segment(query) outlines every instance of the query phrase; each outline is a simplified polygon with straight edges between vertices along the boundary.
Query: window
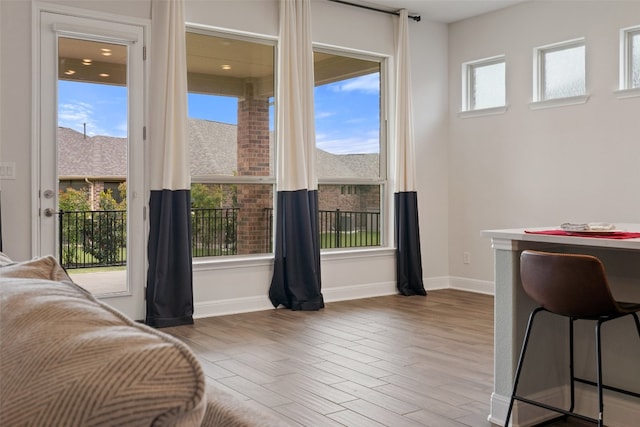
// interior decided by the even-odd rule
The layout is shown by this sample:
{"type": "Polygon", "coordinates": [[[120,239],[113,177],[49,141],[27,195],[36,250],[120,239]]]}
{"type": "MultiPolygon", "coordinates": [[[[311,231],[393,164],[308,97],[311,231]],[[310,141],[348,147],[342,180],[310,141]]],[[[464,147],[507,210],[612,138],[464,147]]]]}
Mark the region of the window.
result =
{"type": "Polygon", "coordinates": [[[541,47],[535,49],[534,96],[534,101],[545,101],[564,98],[582,97],[586,95],[585,61],[585,44],[583,38],[557,44],[541,47]]]}
{"type": "Polygon", "coordinates": [[[382,133],[381,118],[384,114],[383,89],[384,76],[381,58],[359,57],[329,50],[316,49],[314,53],[316,134],[316,169],[318,177],[318,190],[320,217],[321,248],[335,248],[381,246],[384,240],[383,235],[382,207],[385,196],[386,169],[385,140],[382,133]]]}
{"type": "Polygon", "coordinates": [[[256,254],[271,252],[273,202],[275,181],[274,166],[274,44],[266,40],[240,38],[191,30],[186,35],[188,86],[189,131],[192,183],[192,250],[195,257],[256,254]]]}
{"type": "Polygon", "coordinates": [[[620,90],[640,89],[640,26],[621,30],[621,62],[620,85],[620,90]]]}
{"type": "Polygon", "coordinates": [[[477,61],[469,62],[463,64],[463,99],[462,101],[463,111],[469,111],[487,109],[498,107],[504,107],[506,103],[505,73],[506,67],[504,56],[498,56],[477,61]]]}

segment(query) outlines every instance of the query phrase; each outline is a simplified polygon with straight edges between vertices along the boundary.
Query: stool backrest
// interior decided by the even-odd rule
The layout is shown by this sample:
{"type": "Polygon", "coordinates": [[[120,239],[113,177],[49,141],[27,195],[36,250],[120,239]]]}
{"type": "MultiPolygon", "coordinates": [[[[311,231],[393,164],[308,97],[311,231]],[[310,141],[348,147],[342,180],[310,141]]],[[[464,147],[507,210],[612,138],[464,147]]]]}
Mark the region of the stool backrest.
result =
{"type": "Polygon", "coordinates": [[[522,285],[526,293],[535,301],[547,310],[557,314],[574,317],[595,317],[613,314],[618,312],[618,306],[611,293],[603,265],[599,259],[593,256],[585,255],[552,253],[526,250],[522,252],[520,259],[520,269],[522,285]]]}

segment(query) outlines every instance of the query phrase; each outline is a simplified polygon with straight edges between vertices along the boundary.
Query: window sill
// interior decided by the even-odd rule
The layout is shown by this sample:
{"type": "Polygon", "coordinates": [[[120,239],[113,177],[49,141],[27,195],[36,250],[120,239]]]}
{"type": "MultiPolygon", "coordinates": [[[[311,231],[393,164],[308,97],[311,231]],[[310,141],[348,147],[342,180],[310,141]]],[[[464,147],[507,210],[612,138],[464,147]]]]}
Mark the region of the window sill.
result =
{"type": "Polygon", "coordinates": [[[508,107],[506,106],[498,106],[500,107],[485,108],[481,109],[461,111],[458,113],[458,117],[465,119],[466,118],[482,117],[483,116],[503,114],[507,111],[508,107]]]}
{"type": "Polygon", "coordinates": [[[221,257],[195,258],[192,261],[192,267],[194,272],[200,271],[221,270],[242,267],[269,266],[273,266],[273,254],[265,254],[263,255],[237,255],[221,257]]]}
{"type": "MultiPolygon", "coordinates": [[[[236,268],[241,267],[273,266],[274,258],[273,254],[265,254],[261,255],[236,255],[224,257],[194,258],[192,262],[192,267],[194,272],[202,271],[221,270],[236,268]]],[[[327,261],[339,259],[343,260],[348,259],[378,257],[387,257],[395,254],[395,249],[388,247],[364,247],[362,248],[323,249],[320,255],[322,261],[327,261]]]]}
{"type": "Polygon", "coordinates": [[[541,101],[534,101],[529,104],[530,109],[534,110],[552,108],[567,106],[585,104],[589,99],[589,95],[581,95],[583,96],[578,96],[552,99],[541,101]]]}
{"type": "Polygon", "coordinates": [[[633,88],[629,89],[621,89],[613,92],[618,99],[623,99],[635,97],[640,97],[640,88],[633,88]]]}
{"type": "Polygon", "coordinates": [[[356,248],[334,249],[327,249],[321,250],[321,260],[325,261],[337,259],[346,259],[363,258],[379,256],[385,257],[395,254],[395,248],[383,247],[369,247],[367,248],[356,248]]]}

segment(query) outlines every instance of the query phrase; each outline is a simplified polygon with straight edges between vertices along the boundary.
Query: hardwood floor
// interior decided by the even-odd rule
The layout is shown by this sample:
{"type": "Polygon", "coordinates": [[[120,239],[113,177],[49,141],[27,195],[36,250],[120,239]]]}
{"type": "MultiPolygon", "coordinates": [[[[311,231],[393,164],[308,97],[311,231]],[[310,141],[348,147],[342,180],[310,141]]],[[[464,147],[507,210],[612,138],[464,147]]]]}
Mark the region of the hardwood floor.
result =
{"type": "MultiPolygon", "coordinates": [[[[282,309],[200,319],[193,325],[162,329],[189,344],[197,355],[210,382],[282,420],[285,426],[379,426],[486,427],[493,426],[487,420],[490,396],[493,388],[493,297],[454,290],[430,291],[427,297],[390,296],[332,303],[316,313],[282,309]]],[[[566,426],[580,424],[561,423],[566,426]]]]}

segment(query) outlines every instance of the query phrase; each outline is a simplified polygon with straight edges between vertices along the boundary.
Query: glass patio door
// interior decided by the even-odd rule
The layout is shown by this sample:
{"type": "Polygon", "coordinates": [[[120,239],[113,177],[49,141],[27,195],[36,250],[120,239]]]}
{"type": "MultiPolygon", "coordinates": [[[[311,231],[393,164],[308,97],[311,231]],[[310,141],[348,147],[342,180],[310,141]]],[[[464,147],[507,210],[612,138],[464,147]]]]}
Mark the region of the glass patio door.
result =
{"type": "Polygon", "coordinates": [[[39,165],[39,216],[36,246],[41,254],[54,254],[76,283],[135,319],[144,319],[145,247],[146,237],[144,220],[143,139],[144,91],[143,30],[141,26],[40,11],[40,55],[39,92],[40,118],[37,156],[39,165]]]}

